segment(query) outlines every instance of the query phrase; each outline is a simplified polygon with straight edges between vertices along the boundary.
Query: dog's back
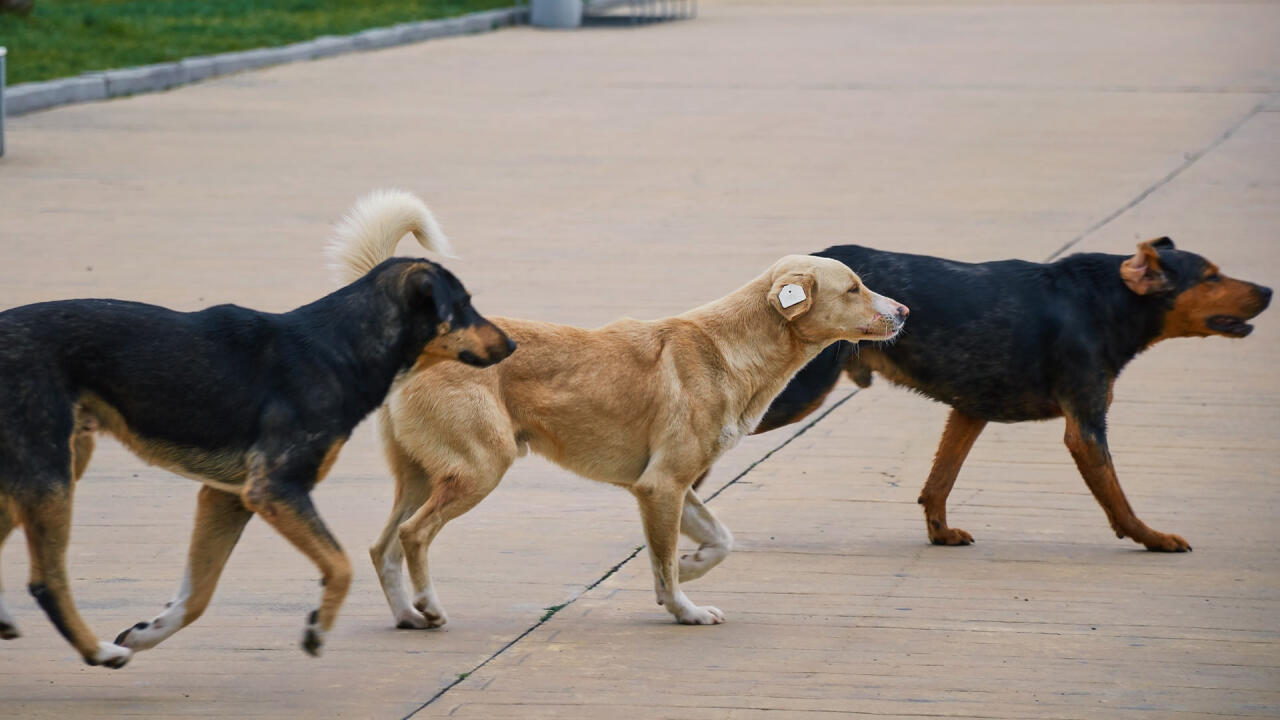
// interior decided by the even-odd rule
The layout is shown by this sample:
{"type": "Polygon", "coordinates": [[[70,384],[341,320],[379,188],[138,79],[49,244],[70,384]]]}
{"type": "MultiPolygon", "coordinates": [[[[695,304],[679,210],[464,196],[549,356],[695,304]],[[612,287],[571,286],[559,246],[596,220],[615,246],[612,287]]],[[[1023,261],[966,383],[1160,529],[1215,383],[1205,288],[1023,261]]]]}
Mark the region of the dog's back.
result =
{"type": "Polygon", "coordinates": [[[1049,265],[1015,260],[973,263],[847,245],[833,247],[816,254],[843,261],[876,286],[913,308],[912,324],[891,344],[836,345],[828,348],[799,374],[762,420],[760,432],[792,422],[816,406],[845,368],[860,385],[867,386],[872,370],[892,381],[979,418],[1010,422],[1060,416],[1054,386],[1093,365],[1118,374],[1120,356],[1131,357],[1160,330],[1152,318],[1161,301],[1131,294],[1115,271],[1124,256],[1083,253],[1049,265]]]}
{"type": "Polygon", "coordinates": [[[519,350],[501,364],[481,370],[453,364],[432,367],[409,376],[390,401],[393,415],[414,428],[415,454],[430,465],[460,457],[477,432],[502,446],[513,443],[520,454],[527,448],[583,476],[605,482],[632,483],[642,472],[650,459],[645,450],[665,428],[655,426],[655,418],[667,416],[673,403],[689,404],[701,412],[716,414],[715,394],[707,392],[715,380],[710,377],[677,376],[670,355],[704,352],[678,318],[649,322],[626,319],[592,330],[541,322],[496,317],[491,319],[516,342],[519,350]]]}

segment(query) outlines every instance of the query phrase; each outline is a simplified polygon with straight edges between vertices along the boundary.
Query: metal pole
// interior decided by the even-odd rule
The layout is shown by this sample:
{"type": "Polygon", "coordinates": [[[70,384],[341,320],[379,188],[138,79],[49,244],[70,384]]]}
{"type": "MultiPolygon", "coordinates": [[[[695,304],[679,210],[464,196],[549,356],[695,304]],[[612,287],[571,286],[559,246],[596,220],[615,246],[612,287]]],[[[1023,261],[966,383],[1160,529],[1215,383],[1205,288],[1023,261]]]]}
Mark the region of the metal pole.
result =
{"type": "Polygon", "coordinates": [[[5,105],[4,101],[5,85],[5,69],[7,49],[0,45],[0,157],[4,156],[5,142],[4,144],[5,114],[5,105]]]}

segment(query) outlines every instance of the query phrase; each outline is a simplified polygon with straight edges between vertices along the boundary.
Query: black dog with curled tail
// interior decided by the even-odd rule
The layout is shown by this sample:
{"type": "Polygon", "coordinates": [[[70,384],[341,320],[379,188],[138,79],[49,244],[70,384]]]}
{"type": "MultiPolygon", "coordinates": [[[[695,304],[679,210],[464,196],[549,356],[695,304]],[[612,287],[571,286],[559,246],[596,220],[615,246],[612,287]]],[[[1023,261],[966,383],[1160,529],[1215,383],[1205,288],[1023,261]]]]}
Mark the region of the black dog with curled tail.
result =
{"type": "MultiPolygon", "coordinates": [[[[191,313],[120,300],[71,300],[34,304],[0,312],[0,543],[17,525],[25,527],[31,556],[30,591],[59,631],[91,665],[122,667],[137,650],[150,648],[200,616],[210,600],[220,572],[251,515],[258,514],[319,566],[324,584],[320,607],[309,615],[302,646],[317,655],[347,592],[351,576],[350,562],[310,502],[310,490],[324,477],[353,428],[383,401],[396,376],[412,368],[453,359],[483,367],[505,359],[515,348],[507,336],[474,309],[461,282],[442,266],[422,259],[389,259],[349,285],[317,301],[287,313],[273,315],[227,304],[191,313]],[[187,571],[178,593],[160,616],[123,631],[113,643],[99,642],[73,605],[65,563],[71,521],[73,486],[88,466],[96,432],[108,432],[146,461],[201,481],[187,571]]],[[[0,601],[0,638],[18,637],[13,618],[0,601]]],[[[429,249],[448,248],[442,237],[421,239],[429,249]]]]}

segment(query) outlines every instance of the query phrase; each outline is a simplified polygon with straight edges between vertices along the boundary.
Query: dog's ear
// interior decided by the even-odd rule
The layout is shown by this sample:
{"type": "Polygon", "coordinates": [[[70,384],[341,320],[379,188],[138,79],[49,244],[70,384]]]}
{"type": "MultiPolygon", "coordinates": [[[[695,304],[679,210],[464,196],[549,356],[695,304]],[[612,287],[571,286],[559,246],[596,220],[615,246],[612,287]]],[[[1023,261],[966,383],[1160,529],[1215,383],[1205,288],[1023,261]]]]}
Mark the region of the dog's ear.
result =
{"type": "Polygon", "coordinates": [[[451,321],[448,299],[448,289],[434,269],[426,266],[412,268],[405,276],[405,293],[410,307],[433,311],[435,322],[451,321]]]}
{"type": "Polygon", "coordinates": [[[1156,250],[1171,250],[1175,249],[1174,243],[1169,237],[1165,236],[1150,241],[1150,243],[1156,250]]]}
{"type": "Polygon", "coordinates": [[[811,309],[816,291],[816,274],[811,271],[794,271],[781,274],[774,281],[768,295],[768,303],[788,321],[793,321],[811,309]]]}
{"type": "Polygon", "coordinates": [[[1166,238],[1161,238],[1140,243],[1134,256],[1122,262],[1120,269],[1120,274],[1127,287],[1136,294],[1143,295],[1155,293],[1168,289],[1170,284],[1161,266],[1158,250],[1166,241],[1171,248],[1173,243],[1166,238]]]}

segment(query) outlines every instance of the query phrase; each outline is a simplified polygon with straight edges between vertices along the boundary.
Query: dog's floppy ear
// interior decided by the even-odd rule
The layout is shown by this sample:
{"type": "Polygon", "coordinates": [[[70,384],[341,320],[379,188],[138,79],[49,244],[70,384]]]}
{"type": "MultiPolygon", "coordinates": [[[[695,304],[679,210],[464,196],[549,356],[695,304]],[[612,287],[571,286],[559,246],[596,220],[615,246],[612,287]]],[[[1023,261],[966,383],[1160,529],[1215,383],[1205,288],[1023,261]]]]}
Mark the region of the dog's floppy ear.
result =
{"type": "Polygon", "coordinates": [[[1161,266],[1158,250],[1165,247],[1172,248],[1172,242],[1166,237],[1139,243],[1136,254],[1122,262],[1120,269],[1120,275],[1130,290],[1136,294],[1143,295],[1159,292],[1169,288],[1169,282],[1161,266]]]}
{"type": "Polygon", "coordinates": [[[776,278],[768,294],[768,303],[788,321],[792,321],[811,309],[816,289],[816,275],[811,271],[795,271],[783,273],[776,278]]]}
{"type": "Polygon", "coordinates": [[[436,322],[451,321],[447,295],[449,291],[447,285],[441,281],[440,275],[432,267],[420,266],[413,269],[405,275],[405,293],[410,306],[433,310],[436,322]]]}

